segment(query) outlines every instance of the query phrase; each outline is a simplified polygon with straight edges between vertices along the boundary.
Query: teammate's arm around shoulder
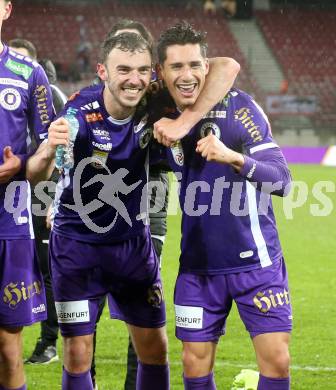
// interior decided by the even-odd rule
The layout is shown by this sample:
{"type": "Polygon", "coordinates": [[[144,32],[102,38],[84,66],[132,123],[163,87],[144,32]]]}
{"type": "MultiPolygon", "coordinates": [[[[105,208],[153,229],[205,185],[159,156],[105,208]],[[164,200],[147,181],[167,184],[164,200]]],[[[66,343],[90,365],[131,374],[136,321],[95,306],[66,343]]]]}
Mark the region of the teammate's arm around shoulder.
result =
{"type": "Polygon", "coordinates": [[[203,110],[203,115],[198,119],[200,120],[211,108],[225,97],[232,87],[240,70],[240,64],[232,58],[228,57],[216,57],[212,58],[209,58],[209,72],[206,78],[204,87],[196,103],[190,110],[196,111],[197,110],[203,110]]]}
{"type": "Polygon", "coordinates": [[[51,175],[54,168],[54,159],[57,146],[61,145],[66,146],[69,141],[69,125],[66,119],[61,117],[51,123],[48,132],[48,139],[40,145],[36,152],[28,159],[26,169],[26,177],[33,185],[43,180],[47,180],[51,175]]]}
{"type": "Polygon", "coordinates": [[[209,59],[209,72],[206,77],[204,86],[194,105],[186,108],[176,120],[166,118],[162,118],[154,124],[154,134],[158,141],[167,146],[171,146],[176,141],[184,137],[211,109],[215,105],[224,98],[231,88],[240,70],[240,65],[233,58],[225,57],[218,57],[209,59]]]}

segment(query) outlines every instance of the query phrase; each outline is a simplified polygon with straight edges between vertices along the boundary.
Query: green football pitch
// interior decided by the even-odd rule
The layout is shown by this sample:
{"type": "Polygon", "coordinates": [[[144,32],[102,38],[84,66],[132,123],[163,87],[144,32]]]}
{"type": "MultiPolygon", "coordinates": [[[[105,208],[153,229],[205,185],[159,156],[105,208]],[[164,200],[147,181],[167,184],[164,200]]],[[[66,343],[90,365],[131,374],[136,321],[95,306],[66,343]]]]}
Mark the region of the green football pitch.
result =
{"type": "MultiPolygon", "coordinates": [[[[329,390],[336,389],[336,250],[336,219],[335,168],[296,165],[291,167],[293,178],[297,183],[295,192],[284,204],[281,198],[273,198],[281,241],[289,273],[290,289],[294,315],[294,328],[292,336],[291,351],[292,361],[291,366],[292,390],[329,390]],[[292,207],[301,203],[300,207],[292,207]]],[[[100,390],[122,390],[126,365],[127,336],[124,324],[110,319],[106,309],[98,326],[98,337],[96,357],[97,365],[97,380],[100,390]]],[[[228,321],[226,334],[220,340],[215,368],[217,386],[218,390],[229,390],[234,377],[243,368],[256,368],[253,349],[249,336],[242,324],[234,307],[228,321]]],[[[180,215],[172,215],[168,221],[168,234],[163,253],[163,267],[162,271],[166,298],[169,342],[169,356],[171,368],[171,390],[182,390],[181,347],[174,335],[174,316],[172,300],[173,288],[178,266],[180,231],[180,215]]],[[[29,389],[46,390],[60,389],[62,363],[58,362],[45,366],[25,366],[29,389]]],[[[32,350],[39,332],[39,325],[34,325],[24,330],[24,357],[28,356],[32,350]]],[[[60,358],[63,354],[60,341],[58,347],[60,358]]]]}

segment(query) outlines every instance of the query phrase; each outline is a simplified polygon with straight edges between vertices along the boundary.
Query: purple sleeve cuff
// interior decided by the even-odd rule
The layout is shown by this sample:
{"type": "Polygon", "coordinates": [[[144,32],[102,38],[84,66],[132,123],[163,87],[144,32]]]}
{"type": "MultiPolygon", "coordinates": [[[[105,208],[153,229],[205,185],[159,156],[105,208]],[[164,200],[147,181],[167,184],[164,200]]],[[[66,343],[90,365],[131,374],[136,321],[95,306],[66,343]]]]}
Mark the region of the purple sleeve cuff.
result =
{"type": "Polygon", "coordinates": [[[251,179],[256,168],[256,160],[253,159],[245,155],[243,155],[244,159],[244,164],[240,172],[240,175],[248,179],[251,179]]]}
{"type": "Polygon", "coordinates": [[[255,183],[258,189],[262,191],[272,193],[276,195],[283,196],[287,195],[290,189],[291,177],[290,173],[285,160],[280,150],[278,149],[260,154],[258,160],[245,155],[244,156],[244,164],[239,174],[252,183],[255,183]]]}

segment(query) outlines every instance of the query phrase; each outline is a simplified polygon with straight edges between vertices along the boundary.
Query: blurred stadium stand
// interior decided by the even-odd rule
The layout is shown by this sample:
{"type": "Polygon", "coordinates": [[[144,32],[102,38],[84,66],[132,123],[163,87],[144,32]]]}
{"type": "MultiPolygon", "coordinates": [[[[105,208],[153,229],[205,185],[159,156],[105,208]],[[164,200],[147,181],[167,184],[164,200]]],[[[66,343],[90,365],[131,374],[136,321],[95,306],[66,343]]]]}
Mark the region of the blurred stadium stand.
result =
{"type": "Polygon", "coordinates": [[[288,82],[289,92],[303,97],[313,95],[317,96],[317,110],[312,116],[315,126],[328,127],[335,127],[336,119],[336,12],[316,10],[281,9],[270,11],[256,11],[257,20],[266,39],[275,56],[280,64],[288,82]]]}
{"type": "MultiPolygon", "coordinates": [[[[242,68],[236,85],[253,95],[264,107],[269,91],[265,83],[257,82],[248,57],[244,53],[238,37],[231,31],[230,22],[220,11],[215,16],[203,14],[202,0],[142,0],[50,1],[23,1],[17,0],[12,17],[3,27],[3,37],[5,41],[17,37],[23,37],[32,41],[37,46],[40,57],[49,57],[57,64],[60,76],[64,78],[78,74],[76,66],[78,46],[81,40],[80,28],[84,26],[86,39],[91,43],[90,62],[91,72],[84,75],[83,85],[93,78],[100,45],[106,33],[119,18],[125,17],[141,21],[151,30],[155,38],[159,37],[160,31],[182,19],[186,19],[199,29],[208,31],[209,56],[232,56],[240,63],[242,68]]],[[[297,4],[301,0],[259,0],[268,5],[267,10],[258,10],[254,12],[255,19],[266,41],[268,48],[278,63],[288,84],[288,90],[282,93],[297,96],[300,100],[313,97],[316,108],[310,115],[274,115],[275,131],[308,130],[305,134],[310,134],[312,143],[327,142],[322,138],[336,135],[336,10],[327,12],[319,9],[302,9],[297,4]],[[272,3],[279,3],[277,8],[272,7],[272,3]],[[317,130],[322,141],[315,136],[317,130]]],[[[68,83],[63,86],[69,93],[81,86],[81,83],[68,83]]],[[[314,0],[308,0],[303,4],[314,3],[314,0]]]]}
{"type": "Polygon", "coordinates": [[[78,15],[82,15],[88,38],[93,46],[90,58],[93,73],[99,51],[99,44],[103,39],[106,33],[119,18],[124,17],[141,21],[149,28],[155,38],[159,37],[160,31],[183,18],[189,21],[198,28],[208,32],[209,50],[209,56],[225,55],[235,57],[240,63],[243,68],[237,85],[251,93],[255,93],[257,87],[249,70],[244,57],[232,35],[224,17],[220,15],[213,17],[205,16],[198,7],[186,9],[184,5],[169,2],[169,6],[161,2],[155,2],[108,1],[98,6],[91,3],[87,4],[54,4],[46,6],[42,3],[28,6],[16,7],[14,14],[4,29],[4,36],[5,40],[15,37],[24,37],[34,42],[38,49],[40,56],[50,58],[62,68],[63,72],[71,71],[71,67],[76,61],[76,49],[80,41],[78,15]]]}

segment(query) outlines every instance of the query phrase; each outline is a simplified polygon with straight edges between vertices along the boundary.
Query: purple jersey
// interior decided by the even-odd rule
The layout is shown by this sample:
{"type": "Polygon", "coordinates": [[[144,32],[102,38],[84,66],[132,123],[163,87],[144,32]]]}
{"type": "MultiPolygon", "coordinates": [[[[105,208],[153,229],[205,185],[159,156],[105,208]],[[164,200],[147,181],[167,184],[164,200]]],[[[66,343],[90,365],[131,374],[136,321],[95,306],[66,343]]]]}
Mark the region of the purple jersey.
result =
{"type": "Polygon", "coordinates": [[[57,185],[54,207],[54,224],[53,229],[57,234],[69,237],[76,240],[94,243],[106,243],[123,240],[141,234],[144,230],[147,223],[147,146],[151,137],[151,131],[146,128],[146,115],[143,119],[137,114],[123,120],[116,120],[109,115],[105,108],[103,100],[103,84],[86,88],[69,101],[60,115],[71,115],[77,122],[79,129],[74,144],[74,169],[65,169],[57,185]]]}
{"type": "MultiPolygon", "coordinates": [[[[38,144],[47,137],[49,124],[53,118],[52,96],[47,78],[43,69],[38,63],[28,58],[9,50],[5,45],[0,57],[0,108],[1,126],[0,149],[0,164],[3,164],[3,150],[5,146],[11,146],[13,153],[21,158],[23,163],[32,151],[31,142],[33,136],[38,144]],[[31,129],[30,133],[27,128],[31,129]]],[[[0,239],[12,239],[33,238],[30,207],[30,187],[28,182],[23,179],[23,169],[21,173],[13,178],[9,183],[0,185],[0,239]]]]}
{"type": "Polygon", "coordinates": [[[290,175],[287,166],[277,145],[273,141],[269,123],[263,111],[246,93],[233,89],[223,101],[215,106],[190,132],[187,136],[170,148],[166,150],[168,161],[180,180],[180,204],[183,211],[182,220],[182,235],[180,265],[180,271],[202,274],[221,274],[245,271],[267,266],[279,260],[282,255],[270,196],[261,190],[262,181],[276,181],[274,173],[268,174],[273,161],[276,171],[278,165],[284,169],[286,181],[290,175]],[[197,141],[210,133],[214,133],[228,148],[247,155],[245,164],[240,174],[236,173],[230,165],[206,161],[200,154],[195,152],[197,141]],[[270,152],[273,160],[268,164],[270,152]],[[261,179],[266,176],[267,180],[261,179]]]}

